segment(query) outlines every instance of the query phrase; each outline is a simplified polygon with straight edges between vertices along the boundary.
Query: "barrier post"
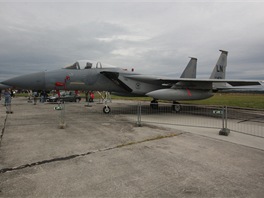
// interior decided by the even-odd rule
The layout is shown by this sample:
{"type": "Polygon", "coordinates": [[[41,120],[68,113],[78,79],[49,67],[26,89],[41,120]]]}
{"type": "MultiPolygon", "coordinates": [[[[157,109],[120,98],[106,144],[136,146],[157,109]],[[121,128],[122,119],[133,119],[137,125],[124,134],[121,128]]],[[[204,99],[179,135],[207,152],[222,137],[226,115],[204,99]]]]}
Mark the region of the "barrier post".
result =
{"type": "Polygon", "coordinates": [[[137,106],[137,126],[140,127],[141,127],[141,103],[139,102],[137,106]]]}
{"type": "Polygon", "coordinates": [[[66,128],[65,113],[65,103],[63,102],[59,105],[60,107],[60,117],[59,128],[61,129],[65,129],[66,128]]]}
{"type": "Polygon", "coordinates": [[[220,135],[228,136],[230,132],[230,129],[227,128],[227,106],[223,106],[225,107],[222,107],[222,128],[219,132],[219,136],[220,135]]]}

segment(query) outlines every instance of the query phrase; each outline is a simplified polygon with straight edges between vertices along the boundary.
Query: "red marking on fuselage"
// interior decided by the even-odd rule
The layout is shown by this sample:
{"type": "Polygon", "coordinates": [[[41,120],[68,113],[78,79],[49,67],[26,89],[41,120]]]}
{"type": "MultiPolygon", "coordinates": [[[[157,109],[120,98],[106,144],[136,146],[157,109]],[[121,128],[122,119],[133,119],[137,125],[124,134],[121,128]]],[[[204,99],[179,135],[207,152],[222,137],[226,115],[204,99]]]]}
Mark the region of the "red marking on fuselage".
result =
{"type": "Polygon", "coordinates": [[[55,86],[64,86],[66,84],[62,82],[57,82],[56,81],[55,86]]]}
{"type": "Polygon", "coordinates": [[[191,91],[187,88],[186,88],[188,95],[188,96],[192,96],[191,91]]]}
{"type": "Polygon", "coordinates": [[[67,81],[71,80],[70,79],[70,76],[66,76],[64,80],[64,82],[55,82],[55,86],[58,87],[62,87],[63,86],[66,91],[66,85],[67,81]]]}

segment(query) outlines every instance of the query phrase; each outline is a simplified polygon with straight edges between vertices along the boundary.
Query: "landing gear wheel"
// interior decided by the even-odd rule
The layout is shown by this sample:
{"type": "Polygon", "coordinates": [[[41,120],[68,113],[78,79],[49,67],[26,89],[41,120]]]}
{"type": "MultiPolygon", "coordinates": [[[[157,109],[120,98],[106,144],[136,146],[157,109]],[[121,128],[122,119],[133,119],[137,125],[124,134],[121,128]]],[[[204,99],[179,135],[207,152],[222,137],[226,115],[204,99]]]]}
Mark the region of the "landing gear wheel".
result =
{"type": "Polygon", "coordinates": [[[181,105],[177,102],[173,102],[172,109],[172,110],[176,112],[180,112],[181,110],[181,105]]]}
{"type": "Polygon", "coordinates": [[[154,99],[154,100],[151,101],[150,105],[151,109],[158,109],[158,101],[154,99]]]}
{"type": "Polygon", "coordinates": [[[103,109],[103,111],[105,114],[109,114],[111,111],[111,110],[109,106],[105,106],[103,109]]]}

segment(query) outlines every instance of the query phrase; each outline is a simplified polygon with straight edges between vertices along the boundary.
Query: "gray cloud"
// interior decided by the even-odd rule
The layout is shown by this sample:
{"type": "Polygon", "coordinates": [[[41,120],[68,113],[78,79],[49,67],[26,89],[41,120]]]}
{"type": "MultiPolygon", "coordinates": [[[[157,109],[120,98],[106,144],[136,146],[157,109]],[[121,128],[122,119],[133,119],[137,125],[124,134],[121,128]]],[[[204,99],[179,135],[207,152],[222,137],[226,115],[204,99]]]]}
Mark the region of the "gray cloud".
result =
{"type": "Polygon", "coordinates": [[[189,60],[188,56],[198,57],[198,77],[208,77],[219,56],[218,49],[229,50],[227,76],[231,78],[264,78],[264,61],[263,57],[264,45],[264,26],[263,22],[264,14],[262,10],[264,3],[233,2],[225,3],[216,2],[212,3],[207,2],[193,3],[172,2],[166,3],[100,3],[59,3],[0,3],[0,46],[0,81],[13,76],[38,71],[56,69],[71,63],[79,59],[90,59],[97,60],[122,67],[133,68],[139,72],[162,75],[179,76],[189,60]]]}

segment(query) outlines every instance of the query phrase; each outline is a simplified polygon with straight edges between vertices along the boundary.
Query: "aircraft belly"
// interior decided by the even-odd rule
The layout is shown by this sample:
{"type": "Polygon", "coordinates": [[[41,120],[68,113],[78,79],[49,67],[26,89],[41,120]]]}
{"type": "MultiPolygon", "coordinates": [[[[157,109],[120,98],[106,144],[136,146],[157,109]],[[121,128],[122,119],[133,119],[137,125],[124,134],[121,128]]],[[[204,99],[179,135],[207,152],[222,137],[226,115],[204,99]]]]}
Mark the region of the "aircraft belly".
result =
{"type": "Polygon", "coordinates": [[[210,97],[214,95],[213,94],[210,90],[199,90],[181,89],[162,89],[154,91],[145,94],[156,99],[167,100],[177,101],[178,100],[196,100],[205,99],[210,97]]]}

